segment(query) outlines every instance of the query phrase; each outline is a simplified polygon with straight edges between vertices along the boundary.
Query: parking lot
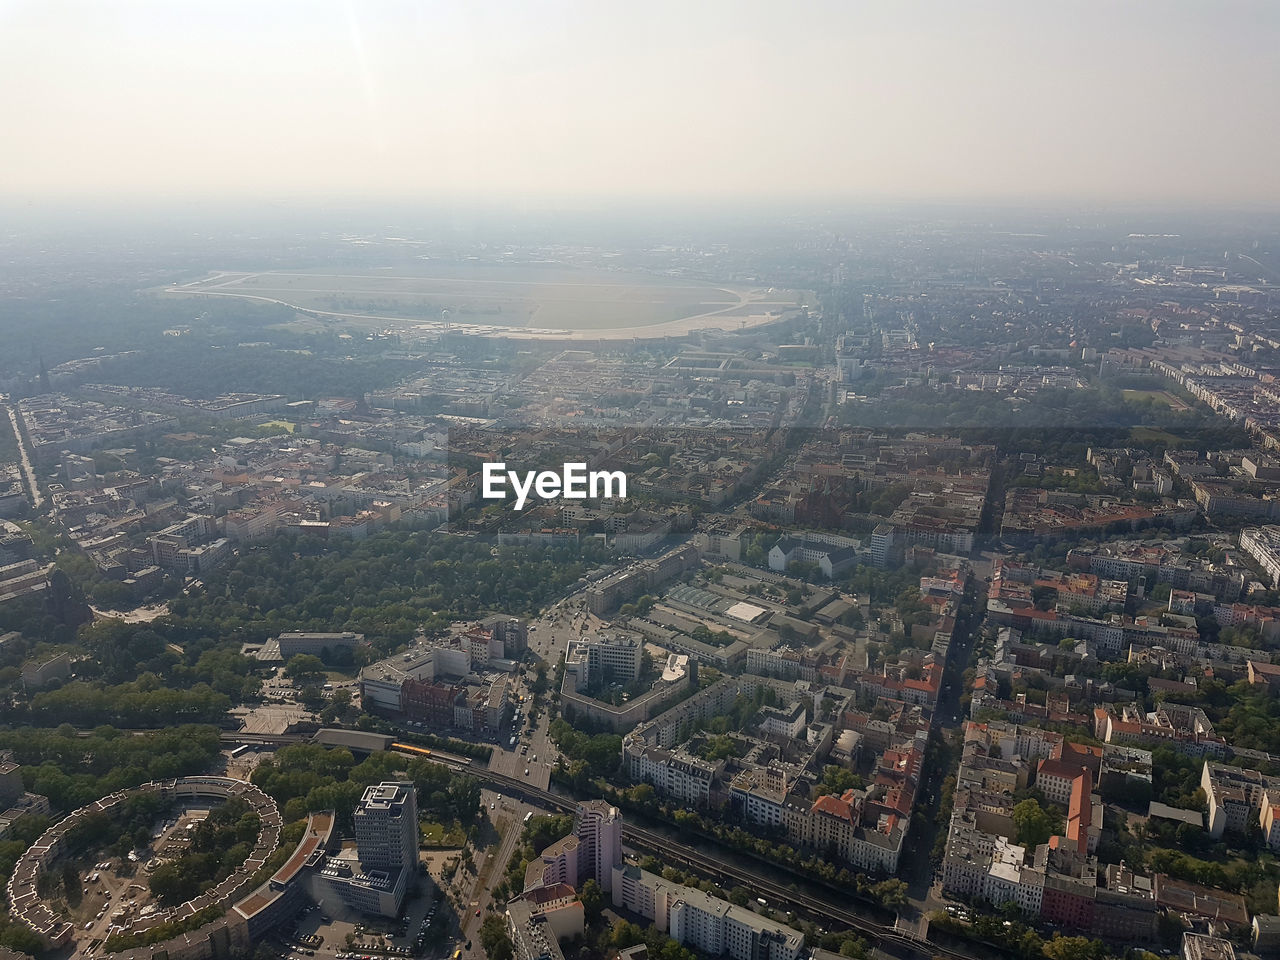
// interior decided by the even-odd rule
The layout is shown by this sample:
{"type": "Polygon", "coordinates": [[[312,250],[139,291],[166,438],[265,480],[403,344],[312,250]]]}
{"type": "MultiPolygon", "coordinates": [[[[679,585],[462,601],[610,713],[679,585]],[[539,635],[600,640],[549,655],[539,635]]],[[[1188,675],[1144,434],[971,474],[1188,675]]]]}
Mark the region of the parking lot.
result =
{"type": "Polygon", "coordinates": [[[276,931],[269,941],[285,957],[318,957],[339,959],[390,957],[423,957],[434,960],[448,956],[457,948],[457,921],[447,900],[438,900],[437,884],[424,878],[421,893],[407,900],[403,920],[363,917],[346,911],[336,916],[330,916],[327,911],[338,909],[323,897],[319,906],[310,905],[296,923],[276,931]],[[434,935],[420,940],[420,935],[434,922],[434,935]]]}

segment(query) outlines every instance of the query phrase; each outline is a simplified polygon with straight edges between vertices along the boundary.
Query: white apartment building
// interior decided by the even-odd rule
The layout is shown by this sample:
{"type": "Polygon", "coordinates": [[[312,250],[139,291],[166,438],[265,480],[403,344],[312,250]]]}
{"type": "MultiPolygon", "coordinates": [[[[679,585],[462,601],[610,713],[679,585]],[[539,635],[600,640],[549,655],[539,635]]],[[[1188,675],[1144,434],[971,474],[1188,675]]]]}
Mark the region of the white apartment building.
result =
{"type": "Polygon", "coordinates": [[[760,712],[760,728],[766,734],[794,739],[799,737],[807,725],[807,713],[804,701],[799,701],[785,708],[763,707],[760,712]]]}
{"type": "Polygon", "coordinates": [[[1079,762],[1050,759],[1041,760],[1037,769],[1035,785],[1048,800],[1063,807],[1068,806],[1075,780],[1081,775],[1082,769],[1079,762]]]}
{"type": "Polygon", "coordinates": [[[611,892],[613,879],[613,866],[623,862],[622,847],[622,818],[619,809],[599,800],[581,802],[577,807],[575,832],[579,842],[579,875],[585,877],[594,877],[605,893],[611,892]]]}
{"type": "Polygon", "coordinates": [[[1206,821],[1207,830],[1214,839],[1220,839],[1226,831],[1244,834],[1260,821],[1260,816],[1268,791],[1280,789],[1280,778],[1268,777],[1256,771],[1206,761],[1202,771],[1201,785],[1206,795],[1208,810],[1206,821]]]}
{"type": "Polygon", "coordinates": [[[640,675],[643,644],[638,638],[613,635],[601,635],[595,638],[570,641],[566,655],[566,672],[574,675],[574,690],[580,693],[600,684],[615,683],[627,684],[637,679],[640,675]]]}
{"type": "Polygon", "coordinates": [[[712,785],[725,766],[725,762],[711,763],[684,752],[649,746],[639,739],[628,737],[623,742],[623,758],[628,775],[632,781],[650,783],[659,795],[674,799],[681,803],[700,805],[708,801],[712,785]]]}
{"type": "Polygon", "coordinates": [[[1026,849],[1003,838],[998,837],[984,884],[983,896],[993,904],[1002,904],[1013,900],[1027,917],[1037,917],[1041,911],[1044,887],[1043,874],[1025,864],[1026,849]]]}
{"type": "Polygon", "coordinates": [[[733,806],[740,809],[742,816],[748,823],[776,827],[784,826],[786,819],[788,779],[783,771],[775,767],[763,769],[745,769],[735,776],[730,785],[730,799],[733,806]]]}
{"type": "Polygon", "coordinates": [[[1239,540],[1241,548],[1256,560],[1266,573],[1273,588],[1280,587],[1280,525],[1265,525],[1241,530],[1239,540]]]}
{"type": "Polygon", "coordinates": [[[803,950],[803,938],[797,931],[764,918],[749,909],[736,906],[693,888],[672,884],[635,866],[621,864],[614,868],[613,899],[614,906],[631,910],[653,921],[658,930],[665,932],[679,943],[711,956],[727,956],[735,960],[797,960],[803,950]]]}

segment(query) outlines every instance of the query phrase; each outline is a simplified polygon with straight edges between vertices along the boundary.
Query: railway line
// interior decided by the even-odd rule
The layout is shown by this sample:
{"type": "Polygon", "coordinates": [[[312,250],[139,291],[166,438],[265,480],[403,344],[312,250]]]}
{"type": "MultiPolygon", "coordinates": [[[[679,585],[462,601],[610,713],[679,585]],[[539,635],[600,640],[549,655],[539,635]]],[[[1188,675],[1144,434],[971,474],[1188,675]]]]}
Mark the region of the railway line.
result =
{"type": "Polygon", "coordinates": [[[283,734],[277,735],[248,733],[233,731],[225,731],[220,734],[220,741],[224,743],[244,743],[262,745],[282,746],[304,742],[310,739],[306,734],[283,734]]]}
{"type": "MultiPolygon", "coordinates": [[[[471,758],[463,757],[440,750],[397,741],[390,744],[390,750],[414,757],[435,761],[460,769],[465,769],[470,775],[484,776],[484,771],[473,766],[471,758]]],[[[254,746],[285,746],[309,741],[312,738],[304,734],[256,734],[230,731],[220,734],[220,741],[225,744],[246,744],[254,746]]]]}
{"type": "MultiPolygon", "coordinates": [[[[905,958],[944,957],[950,960],[982,960],[982,954],[965,952],[902,932],[895,927],[859,913],[854,909],[785,884],[774,877],[706,854],[654,831],[624,822],[623,837],[629,844],[671,861],[684,864],[708,876],[724,881],[732,881],[768,898],[773,905],[801,911],[816,920],[842,926],[870,938],[882,952],[905,958]]],[[[406,756],[431,760],[461,771],[524,801],[564,813],[573,813],[578,805],[574,799],[536,787],[522,779],[491,771],[476,761],[437,750],[394,741],[389,748],[406,756]]],[[[282,746],[307,741],[309,736],[301,734],[250,734],[227,731],[220,736],[223,742],[282,746]]]]}
{"type": "MultiPolygon", "coordinates": [[[[623,822],[623,839],[668,860],[680,862],[715,878],[733,881],[769,898],[770,902],[802,911],[817,919],[844,926],[870,938],[885,952],[906,957],[947,957],[956,960],[974,960],[975,955],[957,951],[948,947],[910,935],[820,897],[800,891],[764,874],[707,855],[653,831],[623,822]]],[[[576,806],[576,800],[536,788],[518,779],[473,766],[467,772],[524,800],[571,814],[576,806]]]]}
{"type": "Polygon", "coordinates": [[[392,742],[390,751],[403,753],[407,755],[445,764],[455,768],[465,768],[469,774],[475,775],[476,770],[472,768],[472,759],[455,755],[440,750],[399,742],[392,742]]]}
{"type": "MultiPolygon", "coordinates": [[[[816,920],[845,927],[871,939],[881,951],[905,958],[944,957],[954,960],[977,960],[979,954],[965,952],[900,931],[894,926],[857,912],[856,907],[840,905],[828,898],[805,892],[770,875],[712,856],[651,830],[624,821],[623,837],[629,844],[652,853],[666,860],[683,864],[715,879],[737,883],[770,900],[775,905],[803,912],[816,920]]],[[[578,803],[574,799],[536,787],[523,779],[495,772],[470,759],[402,742],[393,742],[389,748],[406,756],[431,760],[466,773],[514,797],[562,813],[573,813],[578,803]]],[[[258,735],[229,732],[222,734],[223,741],[285,745],[309,739],[303,734],[258,735]]]]}

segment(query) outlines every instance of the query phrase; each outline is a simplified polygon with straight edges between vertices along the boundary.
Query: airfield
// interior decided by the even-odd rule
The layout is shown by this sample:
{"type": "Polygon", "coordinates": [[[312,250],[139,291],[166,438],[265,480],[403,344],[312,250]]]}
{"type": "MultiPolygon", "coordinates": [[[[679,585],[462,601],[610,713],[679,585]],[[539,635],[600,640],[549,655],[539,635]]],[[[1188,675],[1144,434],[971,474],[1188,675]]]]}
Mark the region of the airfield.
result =
{"type": "Polygon", "coordinates": [[[323,327],[336,324],[399,333],[449,331],[519,339],[586,340],[677,337],[701,330],[735,331],[766,324],[794,314],[806,301],[802,292],[744,286],[721,286],[704,282],[554,266],[475,265],[463,263],[418,270],[215,272],[199,280],[163,288],[163,293],[188,297],[228,297],[285,305],[298,312],[297,325],[323,327]]]}

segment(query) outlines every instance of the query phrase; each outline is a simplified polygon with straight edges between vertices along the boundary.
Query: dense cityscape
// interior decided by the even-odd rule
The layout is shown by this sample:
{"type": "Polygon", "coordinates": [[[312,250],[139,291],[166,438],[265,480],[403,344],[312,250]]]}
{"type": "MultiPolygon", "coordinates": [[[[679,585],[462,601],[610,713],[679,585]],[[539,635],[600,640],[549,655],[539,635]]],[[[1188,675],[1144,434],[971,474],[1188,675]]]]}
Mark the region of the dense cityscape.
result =
{"type": "MultiPolygon", "coordinates": [[[[494,242],[451,251],[459,263],[483,262],[466,293],[476,303],[503,272],[537,292],[576,271],[583,283],[740,287],[755,323],[711,317],[680,333],[615,334],[608,318],[568,331],[453,322],[461,306],[391,320],[359,300],[415,276],[399,241],[315,239],[296,256],[358,279],[338,317],[309,301],[263,305],[209,295],[197,262],[156,283],[99,294],[120,328],[69,339],[56,325],[15,328],[0,377],[6,396],[0,586],[7,915],[0,944],[44,956],[209,958],[227,956],[622,958],[1051,957],[1266,954],[1280,943],[1280,733],[1280,516],[1280,330],[1275,322],[1274,233],[1225,234],[1200,222],[1159,234],[1038,217],[1021,227],[903,215],[897,223],[785,223],[770,242],[701,239],[574,248],[494,242]],[[570,500],[540,486],[520,508],[482,495],[484,463],[535,469],[573,462],[626,477],[626,494],[570,500]]],[[[298,267],[275,261],[263,282],[287,288],[298,267]]]]}
{"type": "Polygon", "coordinates": [[[1007,0],[452,3],[396,0],[44,0],[0,9],[0,461],[0,960],[1266,960],[1280,957],[1280,244],[1279,5],[1259,0],[1036,3],[1007,0]]]}

